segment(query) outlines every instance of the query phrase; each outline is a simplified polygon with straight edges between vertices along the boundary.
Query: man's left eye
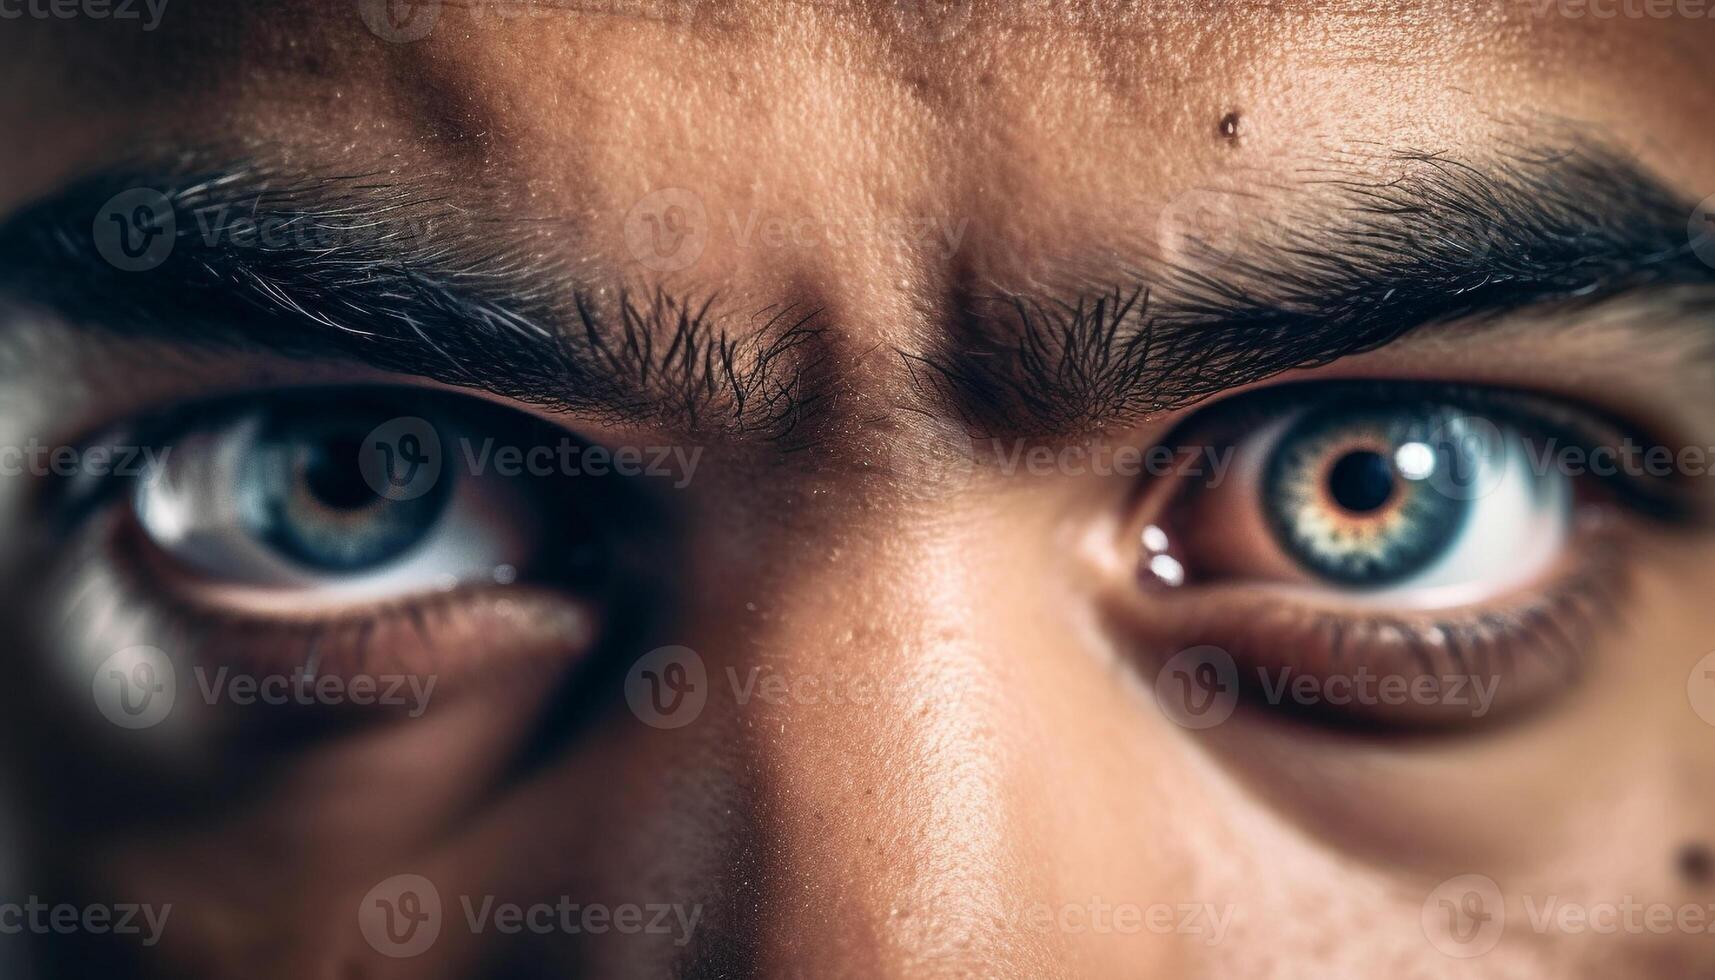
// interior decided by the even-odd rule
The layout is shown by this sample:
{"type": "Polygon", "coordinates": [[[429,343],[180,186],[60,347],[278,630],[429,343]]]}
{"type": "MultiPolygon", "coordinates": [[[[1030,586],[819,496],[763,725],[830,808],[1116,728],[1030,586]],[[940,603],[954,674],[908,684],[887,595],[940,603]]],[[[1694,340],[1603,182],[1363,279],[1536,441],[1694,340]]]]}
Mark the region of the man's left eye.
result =
{"type": "Polygon", "coordinates": [[[1383,591],[1396,599],[1416,594],[1417,603],[1436,601],[1427,591],[1439,590],[1442,604],[1486,599],[1484,594],[1536,576],[1562,547],[1571,513],[1572,487],[1567,475],[1533,469],[1527,434],[1514,424],[1499,425],[1450,403],[1407,403],[1337,404],[1301,412],[1287,424],[1267,454],[1258,495],[1267,524],[1281,547],[1309,575],[1347,588],[1383,591]]]}
{"type": "MultiPolygon", "coordinates": [[[[1355,382],[1285,385],[1244,395],[1193,414],[1169,442],[1231,452],[1231,470],[1220,480],[1179,479],[1152,495],[1140,520],[1142,597],[1178,647],[1209,643],[1230,653],[1243,673],[1280,668],[1327,679],[1357,670],[1407,683],[1441,682],[1479,670],[1509,671],[1503,693],[1520,701],[1574,675],[1590,610],[1610,606],[1626,576],[1625,534],[1644,528],[1633,516],[1686,525],[1701,516],[1680,480],[1626,464],[1620,445],[1645,443],[1600,413],[1549,398],[1472,386],[1355,382]],[[1592,463],[1575,473],[1568,459],[1592,463]]],[[[1351,709],[1385,722],[1412,721],[1405,712],[1368,704],[1351,709]]]]}

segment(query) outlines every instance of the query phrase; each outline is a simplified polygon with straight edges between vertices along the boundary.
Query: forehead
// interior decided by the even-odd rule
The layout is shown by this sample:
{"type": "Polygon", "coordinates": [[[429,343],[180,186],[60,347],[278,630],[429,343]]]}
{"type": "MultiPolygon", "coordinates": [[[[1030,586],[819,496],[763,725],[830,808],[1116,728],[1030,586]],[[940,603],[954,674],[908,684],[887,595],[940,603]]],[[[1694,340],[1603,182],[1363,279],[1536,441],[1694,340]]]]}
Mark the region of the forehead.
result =
{"type": "Polygon", "coordinates": [[[339,149],[358,141],[457,158],[482,153],[489,162],[564,183],[619,160],[642,183],[668,167],[683,174],[739,169],[759,174],[752,185],[836,186],[864,174],[876,196],[1001,168],[1021,179],[1069,181],[1119,172],[1132,184],[1205,165],[1223,116],[1238,113],[1243,144],[1255,157],[1380,139],[1424,147],[1483,139],[1526,116],[1565,115],[1621,129],[1673,127],[1676,136],[1707,106],[1715,20],[1682,16],[1594,18],[1559,0],[1370,5],[1315,2],[986,2],[966,0],[420,0],[414,5],[365,0],[276,10],[189,0],[168,0],[153,31],[121,20],[11,20],[0,41],[25,84],[1,97],[8,123],[55,122],[34,132],[80,129],[116,139],[182,131],[199,139],[259,137],[339,149]]]}
{"type": "MultiPolygon", "coordinates": [[[[454,197],[573,229],[565,257],[656,284],[716,283],[727,296],[762,304],[806,297],[887,342],[953,277],[1027,282],[1159,245],[1165,215],[1197,210],[1199,189],[1235,190],[1262,211],[1332,168],[1364,168],[1379,150],[1489,154],[1562,122],[1623,147],[1688,191],[1715,185],[1715,136],[1706,123],[1715,21],[1682,16],[1593,18],[1564,3],[1444,2],[1386,7],[1339,3],[1070,3],[900,0],[500,2],[308,5],[288,11],[173,0],[152,32],[122,21],[15,21],[0,36],[9,59],[33,80],[0,96],[0,126],[45,135],[5,160],[11,198],[23,199],[76,171],[147,145],[253,146],[306,168],[444,173],[454,197]],[[639,260],[647,239],[690,229],[703,238],[694,266],[639,260]]],[[[1246,221],[1248,205],[1221,208],[1214,221],[1246,221]]]]}

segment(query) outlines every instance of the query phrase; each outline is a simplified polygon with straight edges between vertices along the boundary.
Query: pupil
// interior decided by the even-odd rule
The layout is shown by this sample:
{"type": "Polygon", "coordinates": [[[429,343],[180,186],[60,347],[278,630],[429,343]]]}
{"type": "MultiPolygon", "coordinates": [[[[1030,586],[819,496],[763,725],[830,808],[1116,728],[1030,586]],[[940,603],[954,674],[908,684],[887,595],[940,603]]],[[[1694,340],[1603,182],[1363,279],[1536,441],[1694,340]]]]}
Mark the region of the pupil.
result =
{"type": "Polygon", "coordinates": [[[304,472],[305,486],[318,502],[334,510],[357,510],[373,505],[377,499],[377,495],[364,480],[358,461],[362,446],[360,440],[348,438],[334,438],[317,445],[310,453],[304,472]]]}
{"type": "Polygon", "coordinates": [[[1382,507],[1393,496],[1394,478],[1389,462],[1381,454],[1368,450],[1350,452],[1336,462],[1329,474],[1329,493],[1336,504],[1349,512],[1366,513],[1382,507]]]}

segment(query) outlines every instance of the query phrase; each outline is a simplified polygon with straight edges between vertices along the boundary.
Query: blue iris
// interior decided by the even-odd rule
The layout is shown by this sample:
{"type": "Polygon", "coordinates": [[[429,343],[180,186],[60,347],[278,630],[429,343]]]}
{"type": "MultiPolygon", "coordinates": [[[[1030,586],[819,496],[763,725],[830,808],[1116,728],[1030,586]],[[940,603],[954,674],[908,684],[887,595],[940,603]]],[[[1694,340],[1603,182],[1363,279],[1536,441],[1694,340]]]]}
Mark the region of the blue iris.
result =
{"type": "Polygon", "coordinates": [[[1461,481],[1492,458],[1492,449],[1475,437],[1467,419],[1451,407],[1432,405],[1392,405],[1384,406],[1336,406],[1314,410],[1288,426],[1266,464],[1261,488],[1263,510],[1282,548],[1316,576],[1345,585],[1376,588],[1394,584],[1428,568],[1457,542],[1477,501],[1461,481]]]}
{"type": "Polygon", "coordinates": [[[287,412],[264,421],[249,450],[238,490],[241,513],[251,533],[300,565],[323,573],[354,573],[373,569],[403,555],[426,539],[438,522],[448,502],[450,481],[444,478],[420,496],[397,501],[379,493],[366,480],[359,462],[365,436],[388,416],[372,417],[367,412],[330,414],[287,412]]]}

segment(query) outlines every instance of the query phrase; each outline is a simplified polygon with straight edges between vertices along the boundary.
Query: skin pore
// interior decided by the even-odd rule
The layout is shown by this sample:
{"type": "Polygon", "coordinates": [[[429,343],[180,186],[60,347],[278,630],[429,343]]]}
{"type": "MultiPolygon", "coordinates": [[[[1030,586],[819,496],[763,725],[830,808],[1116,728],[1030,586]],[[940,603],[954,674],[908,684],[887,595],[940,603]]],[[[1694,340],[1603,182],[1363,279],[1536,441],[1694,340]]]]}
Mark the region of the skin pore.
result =
{"type": "MultiPolygon", "coordinates": [[[[90,275],[94,311],[24,303],[0,330],[0,445],[76,445],[137,417],[285,388],[409,385],[530,415],[597,445],[700,447],[694,480],[616,501],[575,481],[525,488],[616,547],[639,584],[610,609],[545,590],[443,603],[419,625],[376,627],[368,670],[435,675],[437,700],[420,718],[362,715],[323,725],[215,708],[188,725],[126,734],[80,728],[93,663],[131,642],[174,648],[231,617],[184,574],[123,564],[95,539],[34,521],[43,480],[0,478],[9,561],[44,571],[0,612],[32,644],[5,700],[13,744],[37,736],[7,771],[22,862],[16,893],[174,906],[159,945],[49,938],[42,968],[182,976],[1415,977],[1715,977],[1715,949],[1704,932],[1532,927],[1544,904],[1715,905],[1692,854],[1715,834],[1715,729],[1687,705],[1687,680],[1715,628],[1708,532],[1623,517],[1567,544],[1563,562],[1600,581],[1549,641],[1579,647],[1577,677],[1528,711],[1455,730],[1359,732],[1251,709],[1207,730],[1177,724],[1156,702],[1162,661],[1193,645],[1264,648],[1273,612],[1139,588],[1140,487],[1134,478],[1002,472],[991,438],[1044,447],[1171,442],[1198,400],[1058,415],[981,409],[1002,383],[960,386],[935,364],[1019,356],[1007,296],[1052,304],[1144,288],[1164,310],[1196,275],[1268,291],[1239,272],[1296,228],[1332,244],[1352,214],[1337,182],[1411,181],[1429,161],[1549,173],[1548,157],[1598,147],[1691,209],[1715,190],[1715,20],[1576,17],[1530,4],[1431,4],[1393,11],[1333,3],[994,3],[444,4],[426,37],[389,40],[346,2],[289,9],[174,0],[154,32],[83,19],[0,22],[1,120],[0,215],[20,212],[89,174],[252,166],[265,180],[412,188],[389,222],[422,219],[452,238],[436,271],[497,253],[513,276],[444,275],[495,313],[584,327],[574,295],[618,338],[630,298],[657,354],[629,392],[673,372],[673,338],[710,355],[664,409],[583,381],[541,398],[466,380],[457,355],[404,367],[387,342],[305,353],[290,322],[254,303],[221,323],[269,343],[108,323],[112,282],[150,293],[167,274],[90,275]],[[445,920],[431,950],[409,959],[384,956],[355,913],[378,883],[408,872],[434,883],[445,920]],[[648,725],[625,702],[626,672],[646,650],[690,646],[706,669],[707,704],[683,727],[648,725]],[[486,896],[503,905],[671,906],[670,929],[502,931],[468,924],[486,896]],[[1471,873],[1499,883],[1508,926],[1491,950],[1436,945],[1442,884],[1471,873]],[[49,617],[71,594],[107,596],[108,613],[49,617]],[[674,333],[682,312],[708,309],[705,333],[674,333]]],[[[1628,420],[1669,445],[1715,446],[1708,306],[1694,259],[1587,304],[1535,299],[1244,384],[1233,400],[1284,383],[1392,379],[1528,390],[1628,420]]],[[[275,644],[246,625],[198,654],[268,662],[275,644]]],[[[324,662],[357,645],[355,626],[330,632],[324,662]]],[[[544,541],[554,563],[581,544],[569,531],[544,541]]]]}

